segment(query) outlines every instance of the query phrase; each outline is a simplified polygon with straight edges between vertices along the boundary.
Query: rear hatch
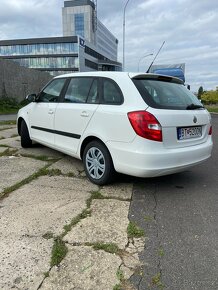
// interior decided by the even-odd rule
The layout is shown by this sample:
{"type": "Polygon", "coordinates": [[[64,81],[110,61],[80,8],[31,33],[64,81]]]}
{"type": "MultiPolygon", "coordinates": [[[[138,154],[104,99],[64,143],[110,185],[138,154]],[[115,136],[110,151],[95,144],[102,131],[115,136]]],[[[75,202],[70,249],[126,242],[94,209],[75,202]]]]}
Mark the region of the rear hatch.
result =
{"type": "Polygon", "coordinates": [[[175,110],[156,110],[150,107],[146,110],[154,115],[162,126],[163,143],[166,148],[170,148],[183,147],[197,145],[203,143],[207,141],[210,127],[210,120],[208,112],[205,110],[195,110],[189,111],[175,110]]]}
{"type": "Polygon", "coordinates": [[[159,122],[162,128],[162,133],[163,143],[166,148],[177,148],[197,145],[207,141],[210,128],[210,115],[195,95],[190,92],[184,85],[182,81],[176,78],[165,76],[147,74],[142,75],[138,75],[132,78],[133,81],[145,102],[148,106],[147,111],[153,115],[159,122]]]}

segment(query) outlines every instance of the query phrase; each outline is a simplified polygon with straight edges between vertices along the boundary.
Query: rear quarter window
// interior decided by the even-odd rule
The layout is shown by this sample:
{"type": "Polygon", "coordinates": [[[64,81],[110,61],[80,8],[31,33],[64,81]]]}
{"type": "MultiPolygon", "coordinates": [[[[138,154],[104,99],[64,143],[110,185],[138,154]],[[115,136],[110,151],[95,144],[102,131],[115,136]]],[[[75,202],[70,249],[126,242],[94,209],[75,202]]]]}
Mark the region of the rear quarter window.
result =
{"type": "Polygon", "coordinates": [[[102,80],[103,86],[102,84],[103,92],[103,98],[102,103],[105,104],[119,105],[123,103],[123,95],[120,88],[119,87],[116,82],[110,79],[102,78],[102,80]]]}

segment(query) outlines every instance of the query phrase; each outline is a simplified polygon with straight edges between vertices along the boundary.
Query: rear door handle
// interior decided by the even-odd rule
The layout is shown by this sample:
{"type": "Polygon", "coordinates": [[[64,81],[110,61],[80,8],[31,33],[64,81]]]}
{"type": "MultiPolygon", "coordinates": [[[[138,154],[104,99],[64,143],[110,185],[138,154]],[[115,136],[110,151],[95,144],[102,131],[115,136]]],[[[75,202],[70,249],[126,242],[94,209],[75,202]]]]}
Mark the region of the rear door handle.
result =
{"type": "Polygon", "coordinates": [[[54,111],[50,109],[48,112],[48,114],[54,114],[54,111]]]}
{"type": "Polygon", "coordinates": [[[80,115],[83,117],[89,117],[89,114],[85,111],[83,111],[80,115]]]}

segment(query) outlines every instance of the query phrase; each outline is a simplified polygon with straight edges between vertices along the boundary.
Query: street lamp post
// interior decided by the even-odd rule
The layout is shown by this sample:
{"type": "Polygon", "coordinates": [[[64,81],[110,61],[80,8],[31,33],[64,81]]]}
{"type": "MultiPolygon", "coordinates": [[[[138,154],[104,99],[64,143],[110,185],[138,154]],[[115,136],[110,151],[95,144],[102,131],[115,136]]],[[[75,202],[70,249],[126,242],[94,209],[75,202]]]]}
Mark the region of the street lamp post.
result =
{"type": "Polygon", "coordinates": [[[139,73],[139,69],[140,61],[146,57],[151,56],[154,54],[152,53],[150,54],[148,54],[141,57],[138,62],[138,71],[139,73]]]}
{"type": "Polygon", "coordinates": [[[123,71],[125,71],[125,16],[127,4],[128,4],[130,0],[127,0],[127,1],[124,7],[123,16],[123,71]]]}

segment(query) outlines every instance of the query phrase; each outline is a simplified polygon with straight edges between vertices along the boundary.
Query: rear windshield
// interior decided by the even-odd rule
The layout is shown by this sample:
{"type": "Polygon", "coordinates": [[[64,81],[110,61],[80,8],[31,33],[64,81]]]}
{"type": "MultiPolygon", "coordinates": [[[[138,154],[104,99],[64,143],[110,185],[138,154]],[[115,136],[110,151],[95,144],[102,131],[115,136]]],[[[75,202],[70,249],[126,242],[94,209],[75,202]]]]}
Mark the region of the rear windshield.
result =
{"type": "Polygon", "coordinates": [[[188,109],[202,109],[203,106],[196,96],[189,91],[183,84],[179,84],[166,81],[161,81],[157,79],[132,79],[139,92],[147,105],[154,108],[163,109],[185,110],[188,109]]]}

